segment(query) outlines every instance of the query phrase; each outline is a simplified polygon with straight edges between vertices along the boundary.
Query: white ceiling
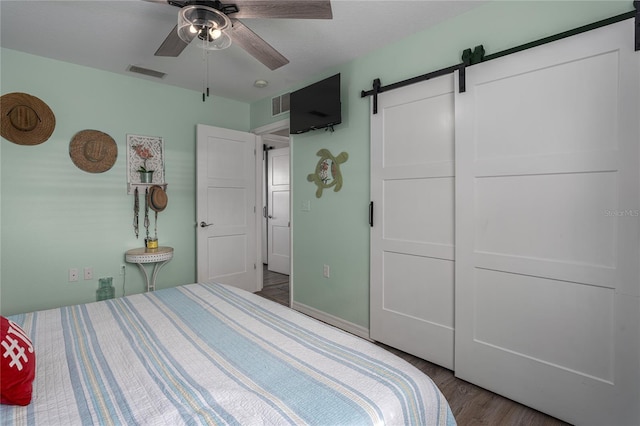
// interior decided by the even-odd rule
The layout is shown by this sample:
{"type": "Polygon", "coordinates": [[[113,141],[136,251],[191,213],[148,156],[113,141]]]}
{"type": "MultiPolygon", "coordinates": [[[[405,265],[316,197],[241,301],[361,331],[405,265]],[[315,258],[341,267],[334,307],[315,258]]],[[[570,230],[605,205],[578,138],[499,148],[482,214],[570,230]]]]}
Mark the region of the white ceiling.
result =
{"type": "MultiPolygon", "coordinates": [[[[71,1],[1,0],[0,5],[0,39],[2,47],[121,74],[133,76],[202,92],[204,86],[206,66],[202,51],[194,42],[178,57],[155,57],[154,53],[176,23],[178,9],[172,6],[139,0],[93,0],[71,1]],[[128,72],[130,64],[167,73],[162,80],[128,72]]],[[[209,53],[209,85],[211,94],[241,101],[249,102],[285,92],[292,86],[308,81],[327,69],[350,61],[373,50],[479,6],[483,1],[386,0],[332,0],[333,20],[259,19],[243,19],[245,24],[291,61],[273,72],[236,45],[222,51],[209,53]],[[252,87],[256,79],[266,79],[270,85],[263,89],[252,87]]],[[[234,0],[224,0],[224,4],[232,4],[234,0]]]]}

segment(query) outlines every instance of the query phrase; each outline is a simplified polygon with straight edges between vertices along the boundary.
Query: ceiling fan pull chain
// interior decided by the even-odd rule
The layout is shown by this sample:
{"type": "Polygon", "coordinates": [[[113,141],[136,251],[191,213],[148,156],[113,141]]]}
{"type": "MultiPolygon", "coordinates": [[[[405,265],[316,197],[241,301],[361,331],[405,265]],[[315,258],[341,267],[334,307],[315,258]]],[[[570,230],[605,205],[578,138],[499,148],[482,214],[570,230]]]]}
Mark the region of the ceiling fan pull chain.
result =
{"type": "Polygon", "coordinates": [[[209,96],[209,53],[207,50],[206,56],[207,54],[206,63],[206,93],[207,99],[209,96]]]}
{"type": "Polygon", "coordinates": [[[206,98],[205,99],[206,94],[207,80],[208,68],[208,64],[206,46],[206,40],[202,38],[202,58],[204,71],[205,75],[203,77],[203,84],[202,101],[205,102],[206,98]]]}

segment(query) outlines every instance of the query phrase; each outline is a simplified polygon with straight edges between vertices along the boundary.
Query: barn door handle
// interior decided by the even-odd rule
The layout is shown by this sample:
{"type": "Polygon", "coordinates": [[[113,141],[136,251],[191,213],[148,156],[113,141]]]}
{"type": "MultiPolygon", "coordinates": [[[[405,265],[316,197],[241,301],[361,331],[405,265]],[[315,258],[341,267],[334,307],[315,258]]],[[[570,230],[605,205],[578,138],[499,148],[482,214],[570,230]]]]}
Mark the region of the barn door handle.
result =
{"type": "Polygon", "coordinates": [[[209,227],[207,226],[211,226],[214,224],[212,223],[206,223],[203,221],[201,221],[199,225],[202,228],[209,227]]]}
{"type": "Polygon", "coordinates": [[[369,205],[369,223],[370,227],[373,227],[373,208],[374,204],[372,200],[369,205]]]}

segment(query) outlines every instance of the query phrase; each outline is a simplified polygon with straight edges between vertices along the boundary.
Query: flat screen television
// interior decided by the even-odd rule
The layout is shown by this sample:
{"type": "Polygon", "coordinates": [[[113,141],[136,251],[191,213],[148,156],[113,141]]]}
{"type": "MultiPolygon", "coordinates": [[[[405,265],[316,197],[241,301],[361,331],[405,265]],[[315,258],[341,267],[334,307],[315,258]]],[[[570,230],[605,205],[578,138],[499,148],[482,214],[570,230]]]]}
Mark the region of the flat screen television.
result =
{"type": "Polygon", "coordinates": [[[340,73],[332,76],[291,93],[290,98],[290,134],[298,134],[318,129],[327,128],[333,129],[333,126],[341,123],[340,73]]]}

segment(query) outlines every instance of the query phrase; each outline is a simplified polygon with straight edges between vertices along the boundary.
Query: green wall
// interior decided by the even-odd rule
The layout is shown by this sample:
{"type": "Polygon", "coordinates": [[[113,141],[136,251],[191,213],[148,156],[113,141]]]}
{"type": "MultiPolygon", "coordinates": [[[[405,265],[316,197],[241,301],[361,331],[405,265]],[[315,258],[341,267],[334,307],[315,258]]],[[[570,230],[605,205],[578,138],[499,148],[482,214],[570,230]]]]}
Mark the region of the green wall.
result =
{"type": "MultiPolygon", "coordinates": [[[[123,295],[123,277],[118,274],[126,250],[143,245],[144,229],[140,218],[141,237],[136,240],[133,229],[133,196],[126,193],[126,134],[133,134],[164,137],[168,207],[159,215],[158,230],[160,244],[175,247],[175,258],[165,266],[158,278],[158,288],[195,282],[195,144],[196,124],[200,123],[246,131],[250,128],[250,106],[246,103],[215,97],[202,102],[200,93],[159,84],[154,82],[55,61],[2,48],[0,84],[1,93],[24,92],[38,97],[47,103],[57,117],[55,131],[48,141],[36,146],[20,146],[3,139],[0,146],[1,222],[0,307],[3,315],[94,301],[99,277],[113,276],[117,296],[123,295]],[[77,169],[69,157],[69,142],[77,131],[94,128],[109,134],[118,144],[118,157],[114,167],[104,173],[94,174],[77,169]],[[68,283],[68,268],[80,269],[79,282],[68,283]],[[93,280],[83,281],[82,269],[87,266],[93,267],[93,280]]],[[[142,276],[136,265],[126,264],[126,294],[144,291],[142,276]]]]}
{"type": "MultiPolygon", "coordinates": [[[[118,274],[126,249],[142,246],[142,238],[136,241],[131,224],[133,197],[126,194],[125,158],[124,149],[128,133],[163,137],[165,142],[169,205],[159,218],[159,244],[175,247],[175,258],[163,269],[158,281],[159,288],[195,281],[195,124],[200,123],[246,131],[287,117],[269,115],[270,97],[249,105],[245,103],[214,97],[203,104],[199,93],[2,49],[0,56],[0,93],[25,92],[43,99],[56,114],[57,124],[53,135],[45,144],[29,147],[16,145],[3,139],[0,144],[0,312],[4,315],[94,300],[98,277],[113,276],[117,295],[122,295],[122,277],[118,274]],[[101,174],[90,174],[75,168],[68,155],[68,145],[75,132],[91,128],[111,134],[119,146],[119,157],[113,169],[101,174]],[[68,283],[68,268],[94,267],[94,280],[68,283]]],[[[369,323],[369,228],[367,224],[369,193],[369,99],[360,99],[360,91],[370,89],[374,77],[388,84],[457,63],[463,49],[483,44],[488,54],[633,9],[630,1],[498,1],[483,5],[459,17],[378,50],[291,88],[291,91],[337,72],[342,74],[343,122],[334,133],[319,131],[292,137],[293,282],[296,301],[365,328],[369,323]],[[326,191],[320,200],[315,197],[315,186],[305,179],[317,163],[316,151],[327,147],[334,155],[346,150],[350,159],[342,165],[344,185],[340,192],[326,191]],[[322,265],[331,265],[331,278],[322,278],[322,265]],[[311,211],[301,210],[302,202],[310,201],[311,211]]],[[[143,292],[143,281],[136,266],[126,265],[126,294],[143,292]]]]}
{"type": "MultiPolygon", "coordinates": [[[[373,78],[381,78],[383,85],[389,84],[459,63],[463,50],[483,44],[487,54],[493,53],[632,10],[632,1],[496,1],[478,7],[459,17],[375,51],[354,61],[319,75],[314,79],[292,88],[293,90],[338,72],[342,73],[343,123],[335,128],[335,133],[320,131],[292,137],[292,208],[294,301],[365,328],[369,327],[369,241],[368,210],[370,185],[369,172],[370,151],[369,146],[369,99],[360,99],[360,91],[371,89],[373,78]],[[344,185],[340,192],[325,191],[321,199],[315,198],[315,185],[305,179],[314,170],[318,159],[315,152],[325,147],[335,155],[347,151],[350,159],[342,166],[344,185]],[[331,266],[331,278],[323,278],[323,264],[331,266]],[[301,211],[303,201],[311,201],[311,211],[301,211]]],[[[251,127],[255,128],[277,120],[269,117],[270,99],[264,99],[251,105],[251,127]]]]}

